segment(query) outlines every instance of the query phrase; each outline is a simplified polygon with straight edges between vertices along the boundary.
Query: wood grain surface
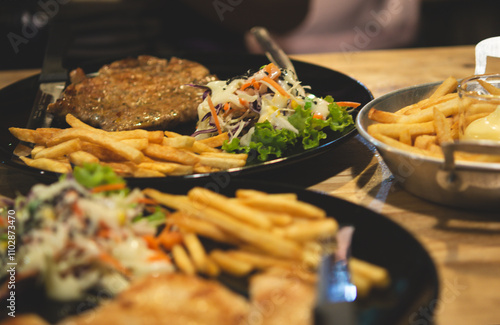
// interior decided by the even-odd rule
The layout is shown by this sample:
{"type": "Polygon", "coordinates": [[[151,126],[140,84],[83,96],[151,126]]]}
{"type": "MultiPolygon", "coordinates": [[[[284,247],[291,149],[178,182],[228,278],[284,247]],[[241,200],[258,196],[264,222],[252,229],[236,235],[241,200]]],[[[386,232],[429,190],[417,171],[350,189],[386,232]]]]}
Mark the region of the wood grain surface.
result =
{"type": "MultiPolygon", "coordinates": [[[[402,226],[417,238],[430,253],[438,269],[441,287],[436,309],[436,324],[500,324],[500,213],[482,213],[444,207],[419,199],[404,191],[391,174],[375,149],[358,135],[334,149],[311,162],[304,163],[264,176],[271,177],[277,182],[293,184],[328,193],[364,206],[384,215],[402,226]]],[[[330,68],[344,73],[364,83],[376,97],[396,89],[417,84],[442,80],[451,75],[461,79],[474,73],[474,46],[388,50],[348,53],[334,53],[295,55],[296,59],[330,68]]],[[[0,167],[0,194],[11,195],[18,189],[29,186],[34,180],[17,172],[0,167]]],[[[34,70],[0,71],[0,88],[39,71],[34,70]]],[[[429,324],[426,315],[432,306],[422,306],[416,313],[406,324],[429,324]]]]}

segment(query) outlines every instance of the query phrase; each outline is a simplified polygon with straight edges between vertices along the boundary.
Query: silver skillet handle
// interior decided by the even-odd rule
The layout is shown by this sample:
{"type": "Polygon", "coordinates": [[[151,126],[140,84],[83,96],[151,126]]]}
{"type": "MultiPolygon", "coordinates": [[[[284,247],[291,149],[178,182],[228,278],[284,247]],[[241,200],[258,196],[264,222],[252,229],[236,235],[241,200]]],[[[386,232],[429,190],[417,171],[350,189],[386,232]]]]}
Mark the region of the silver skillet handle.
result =
{"type": "Polygon", "coordinates": [[[292,63],[288,56],[285,53],[276,43],[271,37],[267,29],[263,27],[257,26],[250,30],[251,33],[255,38],[266,54],[267,58],[276,65],[281,68],[293,71],[296,75],[296,72],[292,63]]]}
{"type": "Polygon", "coordinates": [[[484,140],[477,140],[475,141],[461,141],[445,143],[442,144],[442,148],[445,162],[443,168],[446,171],[454,171],[456,166],[455,163],[455,159],[454,155],[455,151],[458,151],[470,153],[481,154],[500,155],[500,144],[495,142],[484,140]]]}

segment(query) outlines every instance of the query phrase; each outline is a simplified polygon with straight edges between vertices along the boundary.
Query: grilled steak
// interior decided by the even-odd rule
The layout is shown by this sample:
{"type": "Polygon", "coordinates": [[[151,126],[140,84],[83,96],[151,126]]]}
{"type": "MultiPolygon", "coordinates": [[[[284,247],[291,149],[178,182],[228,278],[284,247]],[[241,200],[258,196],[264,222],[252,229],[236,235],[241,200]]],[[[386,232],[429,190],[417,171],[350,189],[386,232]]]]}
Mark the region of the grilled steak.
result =
{"type": "Polygon", "coordinates": [[[169,60],[148,56],[120,60],[104,66],[99,70],[97,76],[88,78],[83,70],[79,68],[70,73],[71,83],[65,90],[61,98],[48,107],[48,112],[53,114],[58,120],[63,120],[67,113],[71,113],[83,121],[91,125],[108,131],[125,130],[140,128],[149,129],[165,129],[174,127],[179,124],[194,120],[197,116],[197,107],[201,101],[200,89],[186,85],[189,84],[204,84],[216,78],[202,65],[195,62],[174,57],[169,60]]]}

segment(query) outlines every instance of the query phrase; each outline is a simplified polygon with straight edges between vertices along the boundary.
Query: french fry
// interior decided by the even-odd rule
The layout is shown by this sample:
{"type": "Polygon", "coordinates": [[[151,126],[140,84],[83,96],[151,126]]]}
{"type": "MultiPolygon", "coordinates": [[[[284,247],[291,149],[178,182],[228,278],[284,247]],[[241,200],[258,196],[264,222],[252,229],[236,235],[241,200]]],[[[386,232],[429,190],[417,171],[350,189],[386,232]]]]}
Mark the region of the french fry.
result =
{"type": "Polygon", "coordinates": [[[195,142],[195,138],[190,136],[179,136],[175,137],[164,137],[162,141],[162,145],[171,147],[176,148],[191,148],[195,142]]]}
{"type": "Polygon", "coordinates": [[[434,92],[428,98],[433,99],[441,97],[447,94],[455,92],[457,88],[458,84],[458,83],[457,79],[451,76],[450,76],[438,86],[434,92]]]}
{"type": "Polygon", "coordinates": [[[281,197],[265,196],[257,196],[255,197],[241,199],[242,203],[246,204],[246,205],[261,209],[265,211],[278,212],[284,212],[289,214],[293,216],[308,218],[325,218],[326,214],[325,211],[313,205],[303,202],[290,200],[286,198],[281,197]]]}
{"type": "Polygon", "coordinates": [[[19,157],[23,162],[30,167],[41,169],[58,173],[62,173],[62,174],[71,172],[71,164],[63,162],[53,159],[48,158],[32,159],[25,157],[19,157]]]}
{"type": "Polygon", "coordinates": [[[173,258],[178,268],[183,272],[189,275],[194,275],[196,272],[195,266],[194,266],[185,249],[179,243],[172,248],[172,252],[173,258]]]}
{"type": "Polygon", "coordinates": [[[373,286],[382,288],[387,286],[390,282],[390,277],[386,269],[368,262],[352,257],[351,257],[349,261],[349,267],[353,274],[356,274],[362,276],[370,281],[373,286]]]}
{"type": "Polygon", "coordinates": [[[500,95],[500,88],[498,88],[483,80],[479,79],[478,78],[478,83],[480,83],[482,87],[488,91],[491,95],[500,95]]]}
{"type": "Polygon", "coordinates": [[[124,139],[119,141],[124,144],[125,144],[134,148],[141,151],[147,148],[149,143],[148,139],[144,138],[134,138],[132,139],[124,139]]]}
{"type": "Polygon", "coordinates": [[[132,175],[135,177],[163,177],[166,175],[165,174],[157,170],[143,168],[137,167],[139,168],[135,168],[132,172],[132,175]]]}
{"type": "Polygon", "coordinates": [[[103,134],[99,132],[92,132],[92,130],[83,128],[71,128],[62,130],[52,137],[47,143],[48,146],[53,146],[65,141],[76,138],[99,145],[107,149],[112,151],[130,161],[137,163],[141,162],[143,160],[144,156],[142,152],[134,148],[103,134]]]}
{"type": "Polygon", "coordinates": [[[213,148],[222,146],[223,142],[229,139],[227,132],[220,134],[219,135],[208,138],[206,139],[196,141],[200,143],[201,143],[213,148]]]}
{"type": "Polygon", "coordinates": [[[411,146],[412,144],[412,136],[409,129],[407,129],[403,131],[399,134],[399,141],[403,143],[411,146]]]}
{"type": "Polygon", "coordinates": [[[244,276],[251,272],[253,268],[251,264],[241,260],[236,259],[232,257],[227,253],[221,250],[213,250],[210,254],[210,258],[224,271],[235,276],[244,276]]]}
{"type": "Polygon", "coordinates": [[[144,151],[145,154],[150,157],[167,161],[174,162],[186,165],[194,165],[200,161],[200,158],[197,156],[188,152],[175,148],[164,146],[157,144],[150,144],[144,151]]]}
{"type": "Polygon", "coordinates": [[[338,223],[332,218],[327,218],[305,222],[296,222],[288,226],[283,228],[282,233],[285,238],[287,238],[299,241],[306,241],[317,240],[326,237],[332,236],[332,234],[335,234],[338,229],[338,223]]]}
{"type": "Polygon", "coordinates": [[[234,168],[241,167],[245,166],[247,160],[229,158],[215,157],[211,157],[203,155],[199,155],[199,163],[206,166],[222,169],[224,170],[234,168]]]}
{"type": "Polygon", "coordinates": [[[76,151],[79,151],[81,148],[81,143],[80,139],[73,139],[63,142],[51,147],[46,148],[37,152],[33,157],[34,159],[45,158],[58,158],[76,151]]]}
{"type": "Polygon", "coordinates": [[[183,233],[184,244],[186,248],[197,271],[202,272],[200,273],[205,273],[209,272],[209,263],[208,257],[202,244],[198,238],[194,233],[183,233]]]}
{"type": "Polygon", "coordinates": [[[193,232],[202,236],[219,242],[228,244],[237,245],[243,243],[235,237],[225,232],[221,229],[212,223],[198,218],[180,211],[177,211],[169,215],[169,220],[183,230],[189,232],[193,232]]]}
{"type": "Polygon", "coordinates": [[[414,137],[425,134],[431,134],[435,132],[434,123],[431,121],[427,121],[429,122],[407,124],[399,123],[373,124],[368,126],[367,130],[369,134],[374,134],[378,133],[397,139],[399,138],[401,133],[408,132],[411,137],[414,137]]]}
{"type": "Polygon", "coordinates": [[[279,197],[284,198],[292,200],[296,200],[298,199],[297,194],[293,193],[268,193],[261,191],[250,189],[237,189],[235,193],[235,197],[238,198],[248,198],[256,196],[260,196],[279,197]]]}
{"type": "Polygon", "coordinates": [[[442,112],[436,108],[433,109],[434,117],[434,123],[437,140],[437,141],[440,145],[447,142],[452,142],[453,140],[451,133],[451,127],[450,123],[442,112]]]}
{"type": "Polygon", "coordinates": [[[178,164],[178,163],[163,162],[155,161],[146,161],[137,165],[138,168],[143,168],[153,170],[160,172],[166,175],[182,175],[191,174],[193,170],[192,166],[178,164]]]}
{"type": "Polygon", "coordinates": [[[415,138],[414,145],[415,147],[420,149],[427,150],[430,148],[431,144],[436,144],[437,138],[435,135],[422,135],[415,138]]]}
{"type": "Polygon", "coordinates": [[[75,165],[77,166],[81,166],[86,163],[98,163],[99,159],[95,156],[88,152],[79,150],[80,151],[76,151],[69,154],[70,162],[75,165]]]}
{"type": "Polygon", "coordinates": [[[188,197],[192,200],[217,209],[239,220],[257,227],[265,229],[270,229],[273,223],[260,211],[249,207],[237,201],[231,200],[224,196],[201,187],[195,187],[188,192],[188,197]]]}

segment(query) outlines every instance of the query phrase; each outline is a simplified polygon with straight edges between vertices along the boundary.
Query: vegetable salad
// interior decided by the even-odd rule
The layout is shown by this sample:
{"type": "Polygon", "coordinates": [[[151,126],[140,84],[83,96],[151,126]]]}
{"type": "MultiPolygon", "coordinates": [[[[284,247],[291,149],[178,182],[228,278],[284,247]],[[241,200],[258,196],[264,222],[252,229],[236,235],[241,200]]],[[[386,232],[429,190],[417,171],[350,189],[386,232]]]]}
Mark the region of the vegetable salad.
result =
{"type": "Polygon", "coordinates": [[[223,145],[223,149],[228,152],[246,152],[255,151],[259,160],[264,161],[277,157],[281,157],[286,155],[296,148],[309,149],[319,146],[321,140],[327,137],[326,129],[341,132],[353,124],[353,120],[348,111],[348,107],[357,107],[359,103],[349,102],[335,102],[331,96],[320,98],[305,91],[307,87],[302,85],[293,71],[279,68],[271,62],[254,73],[249,73],[245,76],[224,81],[214,81],[207,84],[203,102],[198,106],[198,113],[199,121],[194,135],[198,138],[204,138],[225,132],[229,134],[229,140],[223,145]]]}
{"type": "MultiPolygon", "coordinates": [[[[34,186],[27,196],[20,196],[12,202],[5,198],[3,203],[16,212],[16,256],[18,273],[23,277],[35,277],[44,285],[48,298],[64,301],[81,299],[88,290],[102,290],[112,296],[127,287],[130,279],[154,272],[171,272],[174,268],[167,254],[148,244],[158,231],[158,226],[165,222],[165,214],[157,206],[150,203],[139,189],[129,190],[125,185],[124,180],[116,176],[110,168],[95,164],[81,168],[76,166],[74,173],[64,176],[56,183],[49,185],[39,184],[34,186]]],[[[0,255],[3,263],[7,260],[2,248],[0,255]]],[[[3,233],[2,244],[6,245],[8,237],[3,233]]],[[[3,223],[7,219],[2,215],[3,223]]]]}

